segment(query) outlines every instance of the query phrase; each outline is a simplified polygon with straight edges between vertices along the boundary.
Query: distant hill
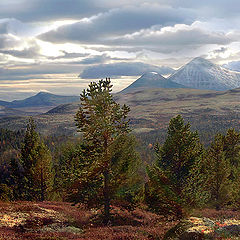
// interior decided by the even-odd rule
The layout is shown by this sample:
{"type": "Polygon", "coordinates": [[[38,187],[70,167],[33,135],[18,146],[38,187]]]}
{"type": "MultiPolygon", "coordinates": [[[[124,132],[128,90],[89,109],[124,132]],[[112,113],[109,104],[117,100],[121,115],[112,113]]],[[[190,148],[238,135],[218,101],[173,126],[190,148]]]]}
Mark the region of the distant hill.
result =
{"type": "MultiPolygon", "coordinates": [[[[240,89],[236,89],[224,91],[201,90],[195,89],[186,89],[182,88],[174,89],[154,88],[156,89],[140,89],[136,91],[114,94],[114,99],[122,105],[124,103],[130,106],[131,110],[129,114],[131,127],[138,133],[146,133],[152,131],[165,132],[170,119],[178,114],[182,114],[186,121],[190,121],[193,128],[206,133],[209,137],[213,136],[217,132],[224,131],[229,128],[233,127],[240,130],[239,122],[240,116],[240,107],[239,103],[240,89]]],[[[79,107],[80,101],[71,103],[63,104],[56,107],[44,114],[34,116],[39,131],[43,134],[66,134],[68,135],[77,134],[77,129],[75,124],[74,117],[79,107]]],[[[17,118],[0,118],[0,127],[16,130],[26,127],[27,117],[21,117],[17,118]]]]}
{"type": "Polygon", "coordinates": [[[79,97],[77,96],[62,96],[49,93],[45,92],[39,92],[39,93],[31,97],[27,98],[23,100],[15,100],[11,102],[1,101],[0,100],[0,105],[3,106],[10,108],[18,108],[35,107],[39,107],[56,106],[62,104],[64,104],[77,101],[79,100],[79,97]]]}
{"type": "Polygon", "coordinates": [[[187,64],[181,68],[169,77],[169,80],[181,84],[190,88],[200,89],[213,90],[222,91],[230,89],[239,88],[240,86],[240,72],[231,71],[215,64],[203,58],[197,57],[187,64]]]}
{"type": "Polygon", "coordinates": [[[126,88],[121,91],[123,93],[132,91],[138,89],[143,88],[141,89],[156,88],[186,88],[186,87],[182,85],[165,78],[163,76],[156,72],[148,72],[144,74],[130,85],[126,88]]]}
{"type": "Polygon", "coordinates": [[[11,116],[22,116],[26,115],[26,112],[15,109],[9,108],[4,106],[0,106],[0,117],[11,116]]]}
{"type": "Polygon", "coordinates": [[[72,103],[66,104],[62,104],[48,111],[47,114],[75,114],[78,109],[80,106],[80,102],[74,102],[72,103]]]}

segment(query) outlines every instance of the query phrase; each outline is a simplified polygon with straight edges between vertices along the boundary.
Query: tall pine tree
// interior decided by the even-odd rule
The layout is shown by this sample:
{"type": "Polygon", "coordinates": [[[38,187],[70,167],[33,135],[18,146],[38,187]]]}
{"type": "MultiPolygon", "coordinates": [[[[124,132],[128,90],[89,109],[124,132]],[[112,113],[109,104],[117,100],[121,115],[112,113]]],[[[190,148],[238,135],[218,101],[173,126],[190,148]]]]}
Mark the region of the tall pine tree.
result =
{"type": "Polygon", "coordinates": [[[81,102],[81,106],[76,115],[76,123],[79,131],[83,133],[83,138],[85,143],[92,151],[86,156],[88,160],[79,180],[76,186],[77,190],[74,192],[83,193],[85,189],[88,197],[87,201],[92,200],[101,204],[101,200],[104,207],[104,222],[107,223],[110,219],[110,204],[117,192],[116,186],[122,183],[123,179],[127,177],[127,171],[130,175],[129,169],[133,166],[136,159],[134,155],[134,147],[129,144],[129,150],[127,150],[129,157],[123,158],[119,152],[117,156],[115,149],[117,141],[119,144],[119,149],[127,148],[120,139],[127,137],[130,130],[127,118],[127,115],[130,110],[128,106],[124,105],[122,107],[114,101],[112,94],[111,96],[112,86],[109,78],[105,80],[101,80],[97,83],[94,82],[90,84],[88,89],[83,91],[80,98],[81,102]],[[116,182],[118,176],[121,181],[116,182]],[[89,154],[92,155],[89,159],[89,154]],[[98,197],[96,199],[96,193],[98,197]]]}

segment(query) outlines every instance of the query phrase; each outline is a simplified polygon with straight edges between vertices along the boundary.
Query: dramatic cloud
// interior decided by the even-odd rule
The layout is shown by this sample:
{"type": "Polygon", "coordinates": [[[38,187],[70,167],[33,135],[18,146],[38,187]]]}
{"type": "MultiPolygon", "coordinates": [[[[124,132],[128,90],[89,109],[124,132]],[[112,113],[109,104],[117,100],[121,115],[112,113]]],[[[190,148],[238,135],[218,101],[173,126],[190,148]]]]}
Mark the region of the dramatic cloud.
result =
{"type": "Polygon", "coordinates": [[[154,25],[160,25],[162,26],[173,25],[177,23],[183,23],[192,22],[193,17],[191,13],[187,10],[183,9],[176,9],[171,7],[167,7],[156,5],[146,5],[148,6],[134,7],[127,7],[120,9],[114,9],[109,11],[105,13],[101,13],[88,19],[84,19],[76,23],[71,24],[64,26],[62,26],[55,30],[46,33],[39,36],[42,40],[49,41],[57,43],[68,42],[77,42],[91,44],[104,44],[109,38],[118,36],[137,31],[141,29],[148,28],[154,25]]]}
{"type": "Polygon", "coordinates": [[[95,14],[104,10],[105,8],[98,3],[98,0],[29,0],[4,0],[0,2],[0,16],[6,18],[10,16],[13,16],[18,19],[22,21],[44,21],[60,19],[73,18],[80,18],[95,14]]]}
{"type": "Polygon", "coordinates": [[[138,62],[131,62],[133,63],[125,62],[120,62],[122,63],[106,64],[102,64],[85,68],[83,72],[80,75],[81,78],[90,79],[102,78],[109,77],[130,76],[137,76],[141,75],[146,72],[150,72],[153,71],[165,75],[172,73],[174,70],[170,68],[166,67],[160,67],[142,63],[138,62]]]}
{"type": "Polygon", "coordinates": [[[187,48],[198,47],[208,44],[216,44],[223,45],[228,44],[235,40],[230,38],[224,33],[211,32],[204,29],[199,28],[196,23],[191,24],[193,25],[179,24],[172,27],[166,27],[162,28],[158,26],[155,26],[149,29],[145,29],[140,31],[117,38],[116,38],[110,42],[114,45],[142,46],[143,48],[158,49],[163,52],[179,51],[183,47],[187,48]]]}
{"type": "Polygon", "coordinates": [[[23,49],[24,50],[0,50],[0,53],[4,54],[9,55],[20,58],[35,58],[35,59],[39,57],[40,55],[40,46],[39,46],[35,44],[29,46],[28,47],[23,49]]]}
{"type": "Polygon", "coordinates": [[[204,0],[200,1],[180,0],[123,0],[119,1],[99,0],[0,0],[0,96],[7,96],[7,92],[12,93],[31,93],[43,89],[57,93],[77,92],[74,86],[80,89],[93,79],[104,78],[108,76],[112,77],[117,91],[125,87],[133,81],[140,75],[148,71],[155,71],[165,75],[173,71],[170,67],[178,68],[195,57],[201,56],[234,70],[239,70],[240,54],[240,4],[238,0],[204,0]],[[83,78],[78,78],[79,74],[83,78]]]}
{"type": "Polygon", "coordinates": [[[22,41],[18,38],[12,35],[4,34],[0,34],[0,49],[7,49],[20,46],[21,42],[22,41]]]}

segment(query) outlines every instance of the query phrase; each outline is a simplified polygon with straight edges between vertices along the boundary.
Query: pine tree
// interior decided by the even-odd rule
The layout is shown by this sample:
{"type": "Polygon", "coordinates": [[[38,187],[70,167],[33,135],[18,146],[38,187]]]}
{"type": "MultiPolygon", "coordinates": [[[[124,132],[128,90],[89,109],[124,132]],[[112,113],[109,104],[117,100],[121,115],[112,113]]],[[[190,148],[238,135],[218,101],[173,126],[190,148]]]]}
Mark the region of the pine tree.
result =
{"type": "Polygon", "coordinates": [[[208,169],[207,168],[208,182],[208,188],[210,193],[211,199],[210,199],[212,203],[215,207],[218,210],[231,199],[231,191],[232,187],[230,178],[231,172],[230,162],[228,158],[226,156],[226,151],[224,151],[224,136],[221,134],[217,134],[208,151],[207,163],[208,169]]]}
{"type": "Polygon", "coordinates": [[[170,120],[166,140],[162,146],[156,145],[155,149],[157,156],[156,162],[153,167],[148,167],[148,171],[149,181],[146,188],[146,199],[151,205],[151,197],[155,198],[156,205],[155,210],[169,211],[170,213],[176,212],[177,215],[181,215],[181,207],[184,203],[185,189],[190,178],[193,167],[197,159],[199,159],[202,153],[202,147],[200,143],[198,133],[190,131],[190,125],[188,122],[185,126],[182,116],[178,115],[170,120]]]}
{"type": "Polygon", "coordinates": [[[18,183],[22,186],[24,186],[23,195],[22,197],[27,200],[44,200],[46,195],[47,190],[50,188],[52,176],[51,167],[51,158],[48,150],[46,146],[42,143],[38,134],[36,131],[36,126],[33,119],[30,117],[27,127],[26,131],[23,145],[21,149],[21,163],[23,171],[23,179],[18,183]]]}
{"type": "Polygon", "coordinates": [[[228,160],[229,161],[231,170],[230,174],[229,179],[232,183],[232,191],[231,189],[232,195],[232,205],[240,206],[240,188],[239,190],[240,183],[240,133],[236,132],[235,129],[228,129],[226,136],[224,136],[224,147],[225,155],[228,160]]]}
{"type": "MultiPolygon", "coordinates": [[[[82,171],[80,179],[76,186],[76,192],[89,196],[88,197],[87,201],[92,200],[101,204],[101,199],[103,200],[104,212],[104,222],[107,223],[110,219],[110,203],[116,191],[114,186],[116,186],[114,169],[119,169],[119,172],[128,172],[131,165],[129,161],[134,161],[134,159],[126,158],[124,162],[121,156],[116,157],[116,151],[114,150],[114,145],[117,141],[121,142],[121,138],[127,135],[130,130],[127,118],[127,115],[130,110],[126,105],[121,106],[115,102],[111,94],[112,88],[110,79],[105,80],[101,80],[97,83],[91,83],[88,89],[83,91],[80,98],[81,102],[81,106],[76,115],[76,122],[77,126],[82,133],[85,144],[91,149],[90,157],[85,166],[85,171],[82,171]],[[98,194],[98,198],[96,198],[96,194],[98,194]]],[[[123,179],[119,174],[119,178],[123,181],[123,179]]],[[[134,151],[132,147],[130,151],[134,151]]]]}
{"type": "Polygon", "coordinates": [[[37,197],[37,199],[43,201],[49,198],[49,195],[52,189],[53,181],[52,159],[50,152],[46,146],[43,142],[40,142],[37,150],[38,154],[34,168],[34,174],[33,176],[34,180],[35,194],[37,197]]]}

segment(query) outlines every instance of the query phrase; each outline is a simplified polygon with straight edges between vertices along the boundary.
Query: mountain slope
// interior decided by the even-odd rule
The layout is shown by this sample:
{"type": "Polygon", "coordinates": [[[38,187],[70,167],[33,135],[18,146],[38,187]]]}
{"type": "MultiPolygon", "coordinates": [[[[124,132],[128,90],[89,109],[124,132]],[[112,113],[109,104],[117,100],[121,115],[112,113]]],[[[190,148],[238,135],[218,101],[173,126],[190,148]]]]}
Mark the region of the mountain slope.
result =
{"type": "Polygon", "coordinates": [[[181,68],[168,78],[170,80],[177,83],[182,84],[190,88],[201,89],[221,91],[232,89],[240,87],[240,73],[229,70],[215,64],[205,59],[199,57],[194,59],[190,62],[181,68]]]}
{"type": "Polygon", "coordinates": [[[156,72],[149,72],[144,74],[130,85],[128,87],[121,91],[123,93],[128,92],[141,88],[147,89],[148,88],[186,88],[186,87],[180,84],[173,82],[170,80],[165,78],[156,72]]]}
{"type": "Polygon", "coordinates": [[[45,92],[39,92],[39,93],[31,97],[27,98],[23,100],[15,100],[11,102],[8,102],[0,101],[0,105],[11,108],[19,108],[32,107],[51,106],[56,106],[62,104],[78,101],[79,99],[79,97],[75,96],[62,96],[49,93],[45,92]]]}

